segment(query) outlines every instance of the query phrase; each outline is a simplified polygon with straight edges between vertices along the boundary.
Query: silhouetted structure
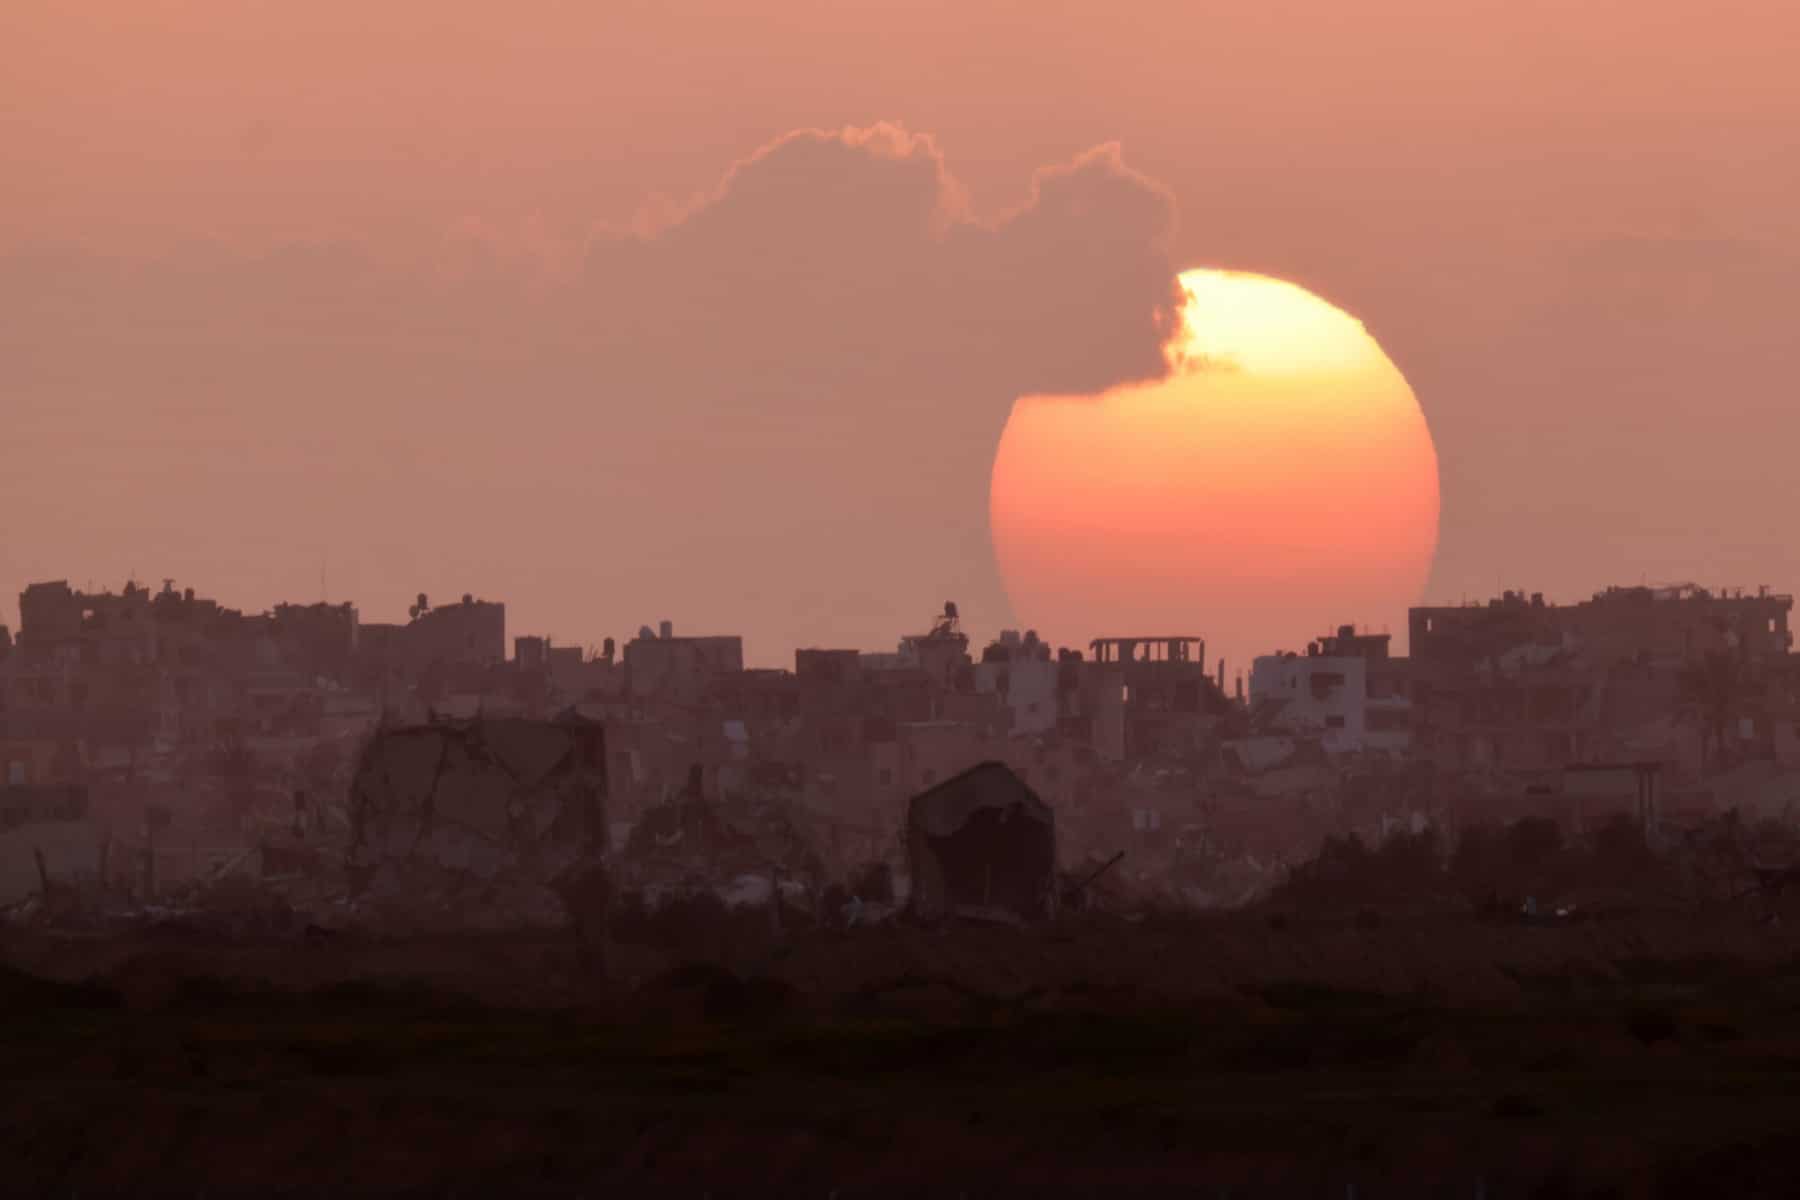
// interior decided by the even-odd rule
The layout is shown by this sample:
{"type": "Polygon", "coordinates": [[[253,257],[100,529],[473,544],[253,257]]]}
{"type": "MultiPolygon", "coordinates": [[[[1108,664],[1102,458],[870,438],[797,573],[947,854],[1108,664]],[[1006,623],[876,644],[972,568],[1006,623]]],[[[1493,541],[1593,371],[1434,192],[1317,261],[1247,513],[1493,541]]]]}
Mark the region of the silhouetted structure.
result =
{"type": "Polygon", "coordinates": [[[172,585],[90,594],[55,580],[25,589],[18,635],[0,643],[0,798],[22,838],[73,810],[45,799],[85,788],[84,822],[120,840],[118,863],[149,862],[159,892],[263,845],[346,846],[353,830],[351,778],[362,742],[377,730],[484,728],[574,714],[602,729],[609,841],[620,844],[697,780],[719,812],[777,814],[832,876],[912,852],[912,803],[982,764],[1001,764],[1055,816],[1055,853],[1071,871],[1130,849],[1108,887],[1167,889],[1182,903],[1237,902],[1329,836],[1384,839],[1481,823],[1545,817],[1577,837],[1611,815],[1677,831],[1732,807],[1763,820],[1800,825],[1800,669],[1790,648],[1788,596],[1624,587],[1566,607],[1513,592],[1479,605],[1413,611],[1414,654],[1394,657],[1389,637],[1343,626],[1294,653],[1256,660],[1249,698],[1228,696],[1199,636],[1103,637],[1083,651],[1052,648],[1033,633],[1002,630],[975,657],[953,602],[886,654],[831,646],[797,648],[791,670],[745,669],[741,638],[676,636],[670,621],[592,654],[541,635],[518,636],[505,660],[505,606],[468,597],[440,608],[419,595],[406,625],[363,624],[353,604],[286,604],[248,615],[172,585]],[[1654,771],[1654,802],[1641,804],[1617,764],[1654,771]]]}
{"type": "Polygon", "coordinates": [[[549,722],[513,718],[439,723],[379,731],[365,748],[350,787],[348,859],[356,888],[395,909],[437,909],[468,925],[556,919],[558,882],[599,862],[606,849],[606,741],[602,726],[573,716],[549,722]]]}
{"type": "Polygon", "coordinates": [[[910,910],[921,919],[935,920],[953,916],[1024,921],[1044,919],[1054,914],[1056,902],[1055,814],[1006,764],[985,761],[914,797],[909,805],[907,849],[912,878],[910,910]]]}
{"type": "Polygon", "coordinates": [[[676,703],[696,703],[713,679],[743,670],[742,638],[734,636],[675,637],[669,622],[663,622],[657,635],[646,629],[624,647],[624,663],[629,694],[635,699],[658,699],[676,703]]]}
{"type": "Polygon", "coordinates": [[[1578,605],[1558,606],[1513,591],[1479,606],[1414,609],[1410,615],[1412,679],[1419,753],[1440,768],[1489,767],[1533,768],[1614,758],[1634,752],[1632,739],[1669,742],[1673,731],[1652,728],[1688,707],[1712,708],[1714,724],[1751,700],[1751,677],[1783,663],[1791,650],[1791,596],[1719,594],[1685,584],[1668,588],[1611,588],[1578,605]],[[1694,679],[1697,665],[1714,664],[1709,678],[1694,679]]]}

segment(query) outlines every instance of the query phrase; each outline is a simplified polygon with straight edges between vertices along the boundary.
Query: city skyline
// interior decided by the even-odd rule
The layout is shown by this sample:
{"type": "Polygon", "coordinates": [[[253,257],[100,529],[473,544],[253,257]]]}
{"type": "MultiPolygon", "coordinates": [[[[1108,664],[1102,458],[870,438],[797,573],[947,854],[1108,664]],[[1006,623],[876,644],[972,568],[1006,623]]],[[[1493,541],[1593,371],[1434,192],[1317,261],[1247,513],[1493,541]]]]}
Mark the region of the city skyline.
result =
{"type": "MultiPolygon", "coordinates": [[[[1724,598],[1793,595],[1789,590],[1769,584],[1708,586],[1693,581],[1613,583],[1588,595],[1554,595],[1519,587],[1497,587],[1492,593],[1450,601],[1422,601],[1406,610],[1409,617],[1431,609],[1481,609],[1525,597],[1554,608],[1574,607],[1614,591],[1639,589],[1662,593],[1695,589],[1724,598]]],[[[679,630],[676,636],[705,638],[728,637],[745,642],[745,663],[758,669],[791,669],[796,654],[809,650],[846,651],[882,655],[941,615],[942,605],[933,605],[913,624],[897,628],[893,637],[864,646],[828,645],[815,639],[756,653],[726,618],[679,630]]],[[[1256,659],[1305,652],[1307,645],[1344,634],[1390,638],[1397,654],[1409,649],[1409,620],[1396,623],[1329,622],[1303,634],[1298,631],[1286,641],[1260,649],[1242,661],[1225,660],[1229,678],[1245,677],[1256,659]]],[[[159,580],[159,588],[196,594],[242,615],[269,616],[284,608],[349,608],[360,624],[392,627],[406,624],[353,598],[280,598],[261,606],[234,602],[170,576],[159,580]]],[[[588,657],[598,657],[604,644],[620,646],[641,635],[656,636],[665,624],[674,629],[674,621],[661,617],[602,632],[594,641],[564,638],[554,630],[526,629],[505,618],[505,659],[512,659],[516,641],[523,639],[577,651],[588,657]]],[[[962,606],[952,601],[959,611],[959,624],[971,633],[971,641],[984,644],[1037,631],[1021,624],[984,620],[979,612],[962,618],[962,606]]],[[[89,578],[77,584],[73,576],[33,581],[30,586],[60,584],[90,595],[117,597],[132,588],[151,595],[156,590],[129,574],[116,591],[106,582],[89,578]]],[[[1094,642],[1148,636],[1150,631],[1112,623],[1098,627],[1090,635],[1070,641],[1045,640],[1050,647],[1084,651],[1094,642]]],[[[449,596],[448,603],[476,601],[508,612],[507,599],[466,593],[449,596]]],[[[418,602],[431,596],[421,591],[394,605],[406,619],[416,619],[418,602]]],[[[0,627],[16,635],[22,623],[18,599],[0,627]]],[[[1180,634],[1211,642],[1212,635],[1196,624],[1180,634]]]]}
{"type": "Polygon", "coordinates": [[[4,1],[0,51],[0,1079],[0,1174],[17,1194],[960,1195],[1789,1196],[1800,1173],[1800,672],[1794,447],[1800,443],[1800,5],[1769,0],[1066,0],[308,0],[4,1]]]}
{"type": "MultiPolygon", "coordinates": [[[[1167,301],[1180,270],[1221,266],[1293,281],[1363,322],[1417,394],[1440,464],[1442,520],[1419,600],[1440,602],[1520,584],[1578,596],[1623,579],[1791,584],[1800,574],[1784,484],[1800,361],[1783,317],[1800,280],[1794,158],[1781,134],[1800,115],[1779,54],[1794,13],[1693,22],[1679,5],[1497,6],[1475,21],[1416,0],[1390,0],[1353,23],[1151,5],[1128,18],[1079,5],[1026,19],[943,4],[819,17],[802,4],[773,4],[754,20],[715,2],[629,12],[547,9],[496,30],[477,4],[384,6],[339,39],[340,11],[281,19],[219,3],[118,20],[45,7],[20,15],[6,88],[23,115],[0,151],[12,188],[0,201],[0,367],[9,434],[0,445],[0,593],[62,571],[69,557],[110,578],[153,560],[257,604],[309,593],[323,560],[336,589],[396,620],[412,591],[507,593],[522,623],[588,642],[657,611],[693,628],[712,589],[733,588],[751,647],[789,645],[802,628],[857,645],[950,595],[980,614],[1010,605],[989,544],[988,483],[1000,434],[1019,396],[1094,393],[1160,373],[1167,301]],[[778,79],[753,68],[760,51],[787,65],[778,79]]],[[[1401,625],[1402,609],[1356,612],[1342,598],[1307,621],[1401,625]]],[[[1197,459],[1195,470],[1257,471],[1258,463],[1197,459]]]]}

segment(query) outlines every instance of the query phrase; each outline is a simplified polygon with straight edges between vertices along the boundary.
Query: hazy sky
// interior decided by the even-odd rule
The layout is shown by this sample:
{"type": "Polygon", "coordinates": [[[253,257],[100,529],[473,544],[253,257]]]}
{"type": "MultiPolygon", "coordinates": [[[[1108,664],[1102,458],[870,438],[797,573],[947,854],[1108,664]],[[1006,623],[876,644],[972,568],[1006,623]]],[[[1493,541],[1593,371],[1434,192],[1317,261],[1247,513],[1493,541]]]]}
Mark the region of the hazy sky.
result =
{"type": "Polygon", "coordinates": [[[668,616],[690,632],[742,630],[754,660],[785,661],[793,639],[881,647],[953,595],[982,632],[1005,610],[985,548],[984,467],[1015,391],[1092,389],[1151,371],[1167,272],[1194,264],[1240,267],[1297,280],[1361,317],[1415,386],[1439,447],[1444,509],[1432,601],[1517,586],[1571,599],[1612,581],[1800,585],[1792,470],[1800,344],[1787,328],[1800,296],[1800,85],[1793,81],[1800,12],[1782,3],[1321,3],[1073,5],[910,3],[199,3],[81,6],[13,0],[0,18],[0,589],[48,576],[106,583],[173,576],[244,608],[330,593],[395,620],[416,591],[507,598],[514,628],[589,642],[668,616]]]}

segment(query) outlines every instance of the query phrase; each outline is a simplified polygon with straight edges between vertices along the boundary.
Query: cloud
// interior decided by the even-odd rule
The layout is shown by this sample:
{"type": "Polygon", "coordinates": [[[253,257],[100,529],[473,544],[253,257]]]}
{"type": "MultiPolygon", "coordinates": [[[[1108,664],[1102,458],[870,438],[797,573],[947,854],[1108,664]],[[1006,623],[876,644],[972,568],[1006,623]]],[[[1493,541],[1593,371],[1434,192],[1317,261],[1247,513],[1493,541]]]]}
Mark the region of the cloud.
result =
{"type": "Polygon", "coordinates": [[[1107,145],[1035,174],[1026,203],[989,221],[977,216],[932,137],[881,123],[868,128],[790,132],[728,168],[717,188],[650,228],[595,236],[576,271],[545,272],[541,245],[513,252],[479,223],[458,232],[430,271],[385,262],[379,246],[297,245],[253,258],[199,247],[146,266],[69,256],[15,256],[0,264],[0,303],[10,318],[0,381],[20,403],[0,504],[13,513],[49,488],[66,496],[63,512],[0,550],[3,583],[39,574],[115,574],[132,561],[253,605],[282,598],[329,553],[334,575],[378,616],[418,591],[482,591],[514,601],[515,624],[595,641],[658,616],[747,634],[754,658],[780,661],[794,644],[888,645],[947,597],[988,628],[1007,617],[985,529],[987,470],[1014,396],[1087,392],[1160,374],[1178,292],[1168,250],[1177,218],[1171,196],[1107,145]],[[68,485],[93,474],[112,481],[102,497],[68,485]]]}
{"type": "MultiPolygon", "coordinates": [[[[794,384],[892,380],[895,367],[943,389],[980,391],[1002,416],[1012,396],[1023,391],[1088,390],[1160,372],[1168,318],[1177,296],[1167,245],[1175,220],[1168,193],[1124,166],[1116,147],[1103,147],[1063,167],[1038,173],[1028,204],[989,225],[975,220],[933,140],[885,125],[833,134],[813,130],[789,135],[734,167],[711,199],[655,238],[603,238],[591,252],[587,272],[614,346],[685,347],[692,332],[704,330],[724,359],[752,362],[794,384]]],[[[860,415],[891,401],[919,403],[882,386],[855,400],[860,415]]],[[[704,361],[682,354],[685,364],[705,370],[704,361]]]]}

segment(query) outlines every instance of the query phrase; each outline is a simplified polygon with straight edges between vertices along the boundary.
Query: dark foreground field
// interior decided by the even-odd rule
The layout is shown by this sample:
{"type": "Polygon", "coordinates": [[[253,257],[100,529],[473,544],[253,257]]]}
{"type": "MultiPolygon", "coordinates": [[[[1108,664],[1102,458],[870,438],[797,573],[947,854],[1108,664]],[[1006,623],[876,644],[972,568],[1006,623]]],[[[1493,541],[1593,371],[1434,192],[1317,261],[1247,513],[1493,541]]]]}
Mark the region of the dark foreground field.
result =
{"type": "Polygon", "coordinates": [[[81,938],[7,934],[0,983],[0,1173],[10,1194],[784,1195],[793,1196],[1057,1194],[1571,1196],[1800,1196],[1800,945],[1781,927],[1726,914],[1633,916],[1546,929],[1441,917],[1299,921],[1250,916],[1136,925],[1098,919],[1044,931],[871,929],[727,948],[702,964],[674,951],[615,946],[605,982],[584,969],[570,945],[546,937],[376,942],[346,934],[249,943],[178,929],[81,938]]]}

